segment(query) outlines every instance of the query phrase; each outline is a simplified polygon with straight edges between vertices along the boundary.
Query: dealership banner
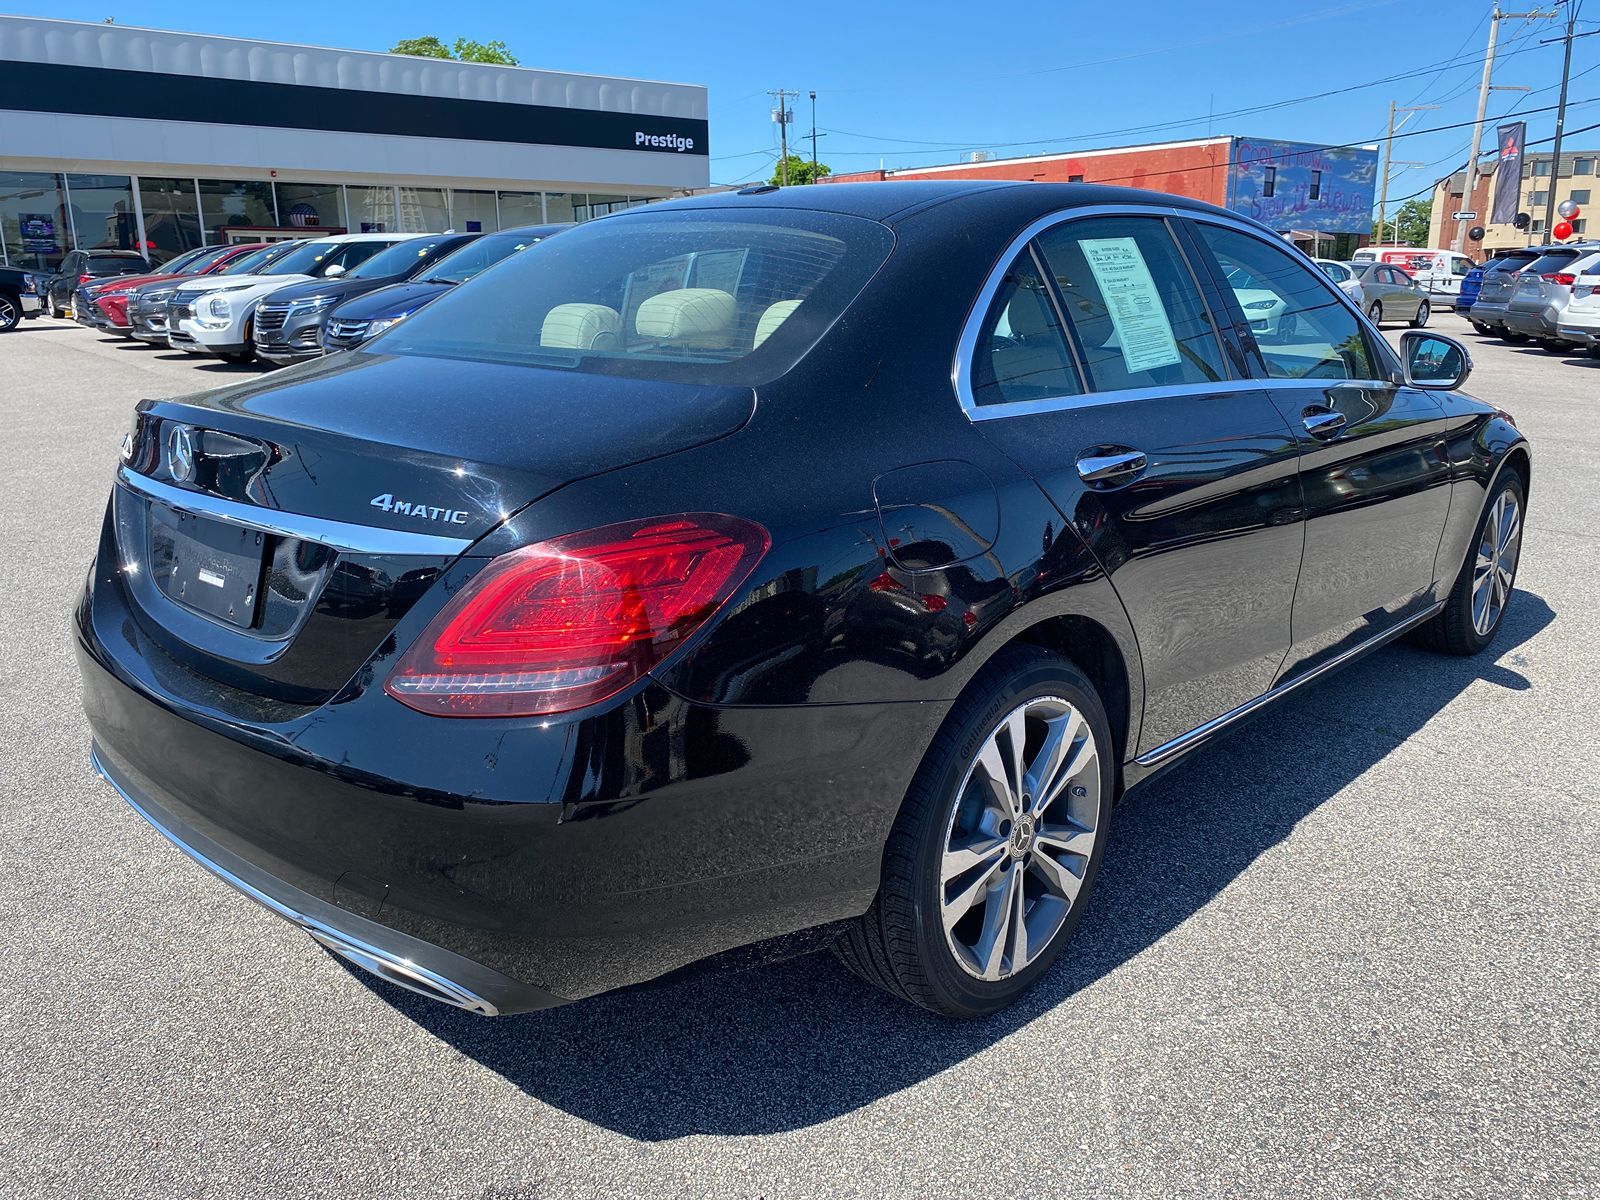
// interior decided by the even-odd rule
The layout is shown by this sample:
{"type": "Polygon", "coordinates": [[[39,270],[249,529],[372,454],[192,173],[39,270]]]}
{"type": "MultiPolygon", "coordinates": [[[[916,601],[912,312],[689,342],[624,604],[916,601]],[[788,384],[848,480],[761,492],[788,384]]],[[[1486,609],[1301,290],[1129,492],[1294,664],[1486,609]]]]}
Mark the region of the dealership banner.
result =
{"type": "Polygon", "coordinates": [[[1329,233],[1357,233],[1370,230],[1378,159],[1377,150],[1247,138],[1234,139],[1228,165],[1226,207],[1255,218],[1277,229],[1329,233]]]}
{"type": "Polygon", "coordinates": [[[1517,213],[1520,190],[1522,159],[1526,133],[1525,121],[1500,126],[1497,131],[1499,155],[1495,176],[1490,222],[1497,224],[1508,224],[1514,221],[1517,213]]]}

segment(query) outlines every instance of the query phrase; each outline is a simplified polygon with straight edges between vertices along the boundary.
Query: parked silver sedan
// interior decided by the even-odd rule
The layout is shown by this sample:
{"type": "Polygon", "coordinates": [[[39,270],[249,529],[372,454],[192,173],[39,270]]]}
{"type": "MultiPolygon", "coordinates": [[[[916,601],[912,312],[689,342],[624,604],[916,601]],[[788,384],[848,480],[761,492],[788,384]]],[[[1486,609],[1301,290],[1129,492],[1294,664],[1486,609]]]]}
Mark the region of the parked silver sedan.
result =
{"type": "Polygon", "coordinates": [[[1350,264],[1362,291],[1365,311],[1376,326],[1386,321],[1406,321],[1412,328],[1421,328],[1427,324],[1431,311],[1428,293],[1402,269],[1389,264],[1378,263],[1350,264]]]}

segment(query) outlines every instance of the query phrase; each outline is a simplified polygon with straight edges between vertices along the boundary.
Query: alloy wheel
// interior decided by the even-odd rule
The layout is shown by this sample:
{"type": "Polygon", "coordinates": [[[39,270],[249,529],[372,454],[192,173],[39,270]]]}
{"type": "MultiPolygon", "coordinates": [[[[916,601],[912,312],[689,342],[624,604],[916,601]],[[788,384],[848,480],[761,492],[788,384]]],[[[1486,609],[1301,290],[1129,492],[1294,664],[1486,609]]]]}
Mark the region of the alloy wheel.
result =
{"type": "Polygon", "coordinates": [[[16,305],[7,296],[0,296],[0,332],[8,331],[17,325],[20,321],[20,312],[16,305]]]}
{"type": "Polygon", "coordinates": [[[980,979],[997,982],[1023,970],[1046,950],[1061,928],[1082,887],[1099,832],[1100,761],[1093,732],[1081,712],[1059,696],[1034,697],[1009,713],[988,736],[965,772],[950,819],[940,873],[940,905],[947,946],[966,972],[980,979]]]}
{"type": "Polygon", "coordinates": [[[1480,637],[1486,637],[1495,627],[1510,597],[1520,551],[1521,522],[1518,502],[1510,491],[1503,491],[1492,507],[1481,536],[1474,569],[1471,608],[1474,629],[1480,637]]]}

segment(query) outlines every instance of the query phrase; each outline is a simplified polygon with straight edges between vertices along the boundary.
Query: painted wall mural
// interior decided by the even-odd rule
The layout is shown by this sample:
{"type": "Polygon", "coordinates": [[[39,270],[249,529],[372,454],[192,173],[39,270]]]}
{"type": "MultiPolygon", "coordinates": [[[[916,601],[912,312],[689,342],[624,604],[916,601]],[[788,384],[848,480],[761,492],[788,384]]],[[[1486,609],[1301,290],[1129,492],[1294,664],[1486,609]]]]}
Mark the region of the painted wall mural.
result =
{"type": "Polygon", "coordinates": [[[1262,221],[1275,229],[1332,233],[1371,232],[1379,153],[1374,149],[1330,149],[1300,143],[1241,138],[1234,140],[1229,172],[1226,207],[1262,221]]]}

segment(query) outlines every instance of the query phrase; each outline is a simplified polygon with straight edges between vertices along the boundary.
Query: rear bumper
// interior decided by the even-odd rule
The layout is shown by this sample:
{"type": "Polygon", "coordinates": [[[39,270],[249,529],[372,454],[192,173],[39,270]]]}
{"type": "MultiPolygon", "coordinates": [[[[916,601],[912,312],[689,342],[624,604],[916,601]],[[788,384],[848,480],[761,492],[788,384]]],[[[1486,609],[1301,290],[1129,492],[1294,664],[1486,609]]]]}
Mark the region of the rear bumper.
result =
{"type": "Polygon", "coordinates": [[[294,924],[331,951],[387,981],[445,1003],[489,1016],[545,1008],[561,1002],[471,961],[338,908],[265,873],[189,827],[154,800],[154,788],[95,743],[91,747],[91,765],[135,811],[184,854],[224,882],[294,924]]]}
{"type": "Polygon", "coordinates": [[[1579,345],[1592,347],[1600,344],[1600,326],[1575,325],[1563,322],[1558,327],[1558,336],[1562,339],[1579,345]]]}
{"type": "Polygon", "coordinates": [[[1503,321],[1506,328],[1513,332],[1522,333],[1538,338],[1556,338],[1558,334],[1558,311],[1545,307],[1536,310],[1508,307],[1504,312],[1503,321]]]}
{"type": "Polygon", "coordinates": [[[656,978],[713,955],[860,915],[877,889],[883,843],[920,754],[947,705],[900,704],[722,710],[695,704],[651,683],[609,709],[563,721],[454,720],[416,714],[369,685],[321,707],[245,717],[202,701],[228,690],[189,673],[153,642],[98,568],[74,621],[84,700],[98,765],[128,800],[191,856],[352,960],[389,978],[414,968],[435,995],[448,983],[499,1012],[528,1011],[656,978]]]}
{"type": "Polygon", "coordinates": [[[1504,329],[1506,308],[1505,304],[1487,304],[1480,302],[1474,302],[1468,313],[1470,320],[1494,329],[1504,329]]]}

